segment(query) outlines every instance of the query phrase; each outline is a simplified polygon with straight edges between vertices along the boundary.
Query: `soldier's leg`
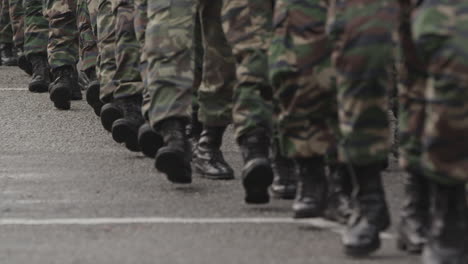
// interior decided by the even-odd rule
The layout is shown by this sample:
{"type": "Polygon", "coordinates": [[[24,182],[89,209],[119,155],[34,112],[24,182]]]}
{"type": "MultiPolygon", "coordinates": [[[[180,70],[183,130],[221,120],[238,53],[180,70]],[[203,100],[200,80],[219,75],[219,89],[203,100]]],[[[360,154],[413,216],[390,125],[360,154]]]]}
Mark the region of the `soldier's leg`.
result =
{"type": "Polygon", "coordinates": [[[196,2],[192,0],[183,0],[161,1],[149,0],[148,5],[148,22],[145,39],[145,48],[148,60],[148,89],[151,96],[151,100],[148,115],[150,123],[163,137],[165,146],[158,150],[155,164],[157,169],[166,174],[170,181],[180,183],[191,183],[190,150],[189,143],[185,134],[185,127],[190,118],[190,114],[192,98],[192,87],[194,79],[194,67],[192,57],[194,22],[196,10],[196,2]]]}
{"type": "Polygon", "coordinates": [[[48,60],[54,76],[54,80],[49,89],[50,97],[56,108],[64,110],[70,109],[70,100],[74,99],[78,100],[82,98],[80,89],[78,85],[78,78],[76,68],[79,50],[78,39],[77,19],[76,12],[77,8],[76,1],[72,0],[50,0],[46,2],[45,13],[49,23],[48,60]]]}
{"type": "MultiPolygon", "coordinates": [[[[144,50],[145,36],[146,27],[148,22],[148,18],[147,14],[148,4],[147,0],[134,0],[135,12],[135,16],[134,23],[136,38],[139,44],[140,52],[140,60],[139,69],[143,85],[142,98],[143,96],[141,111],[146,120],[151,98],[147,88],[147,71],[148,63],[146,53],[144,50]]],[[[154,131],[148,121],[143,125],[141,126],[138,132],[138,142],[143,154],[149,157],[154,158],[157,152],[163,143],[160,135],[154,131]]]]}
{"type": "Polygon", "coordinates": [[[82,63],[81,75],[86,78],[87,83],[83,83],[86,87],[86,101],[93,109],[96,115],[100,116],[100,112],[103,104],[99,98],[99,92],[100,88],[99,81],[97,77],[97,65],[99,60],[97,42],[97,27],[96,23],[98,4],[98,0],[80,0],[77,7],[78,17],[78,22],[80,54],[80,59],[82,63]]]}
{"type": "Polygon", "coordinates": [[[25,28],[24,19],[24,15],[23,0],[9,0],[9,6],[10,6],[9,10],[13,31],[13,41],[18,53],[18,66],[23,70],[30,75],[32,75],[32,66],[26,57],[24,50],[24,26],[25,28]]]}
{"type": "Polygon", "coordinates": [[[397,244],[400,249],[412,253],[420,253],[426,241],[426,234],[429,210],[428,183],[427,179],[423,176],[420,165],[421,147],[422,143],[421,140],[423,128],[425,112],[425,104],[424,95],[427,77],[426,68],[423,62],[418,58],[416,47],[412,39],[411,20],[411,14],[414,9],[409,0],[401,0],[400,17],[398,31],[399,42],[398,53],[398,67],[399,85],[398,98],[399,112],[398,116],[399,124],[399,136],[400,142],[399,160],[400,166],[406,170],[405,181],[404,183],[405,197],[401,211],[401,219],[398,230],[398,235],[397,244]]]}
{"type": "Polygon", "coordinates": [[[273,174],[268,156],[269,152],[272,124],[271,88],[268,82],[268,73],[267,50],[270,42],[273,5],[271,1],[261,1],[239,0],[225,1],[223,7],[223,26],[228,42],[232,46],[237,65],[236,73],[238,81],[234,90],[233,121],[237,140],[241,148],[244,161],[244,167],[242,171],[243,182],[246,192],[246,203],[265,203],[269,202],[268,187],[272,184],[273,174]]]}
{"type": "Polygon", "coordinates": [[[355,201],[358,204],[342,240],[347,254],[354,256],[366,255],[380,248],[379,232],[387,228],[390,224],[390,220],[381,179],[381,172],[386,166],[389,147],[389,127],[387,117],[387,94],[389,79],[387,68],[392,59],[393,51],[392,32],[395,27],[398,4],[392,0],[371,1],[367,0],[352,0],[348,1],[339,1],[333,31],[337,40],[337,54],[335,61],[338,73],[338,94],[339,116],[341,137],[339,147],[339,159],[348,165],[351,173],[356,182],[355,201]]]}
{"type": "Polygon", "coordinates": [[[233,179],[234,175],[232,168],[225,161],[220,149],[225,129],[231,123],[232,117],[232,93],[236,78],[235,71],[235,61],[223,31],[221,20],[221,16],[222,0],[211,1],[203,0],[199,1],[198,16],[200,19],[202,38],[203,56],[202,77],[201,84],[198,88],[198,102],[199,104],[198,115],[200,121],[203,125],[203,130],[194,154],[194,167],[198,173],[204,177],[215,179],[233,179]]]}
{"type": "Polygon", "coordinates": [[[145,123],[141,112],[143,84],[139,70],[140,56],[140,47],[136,37],[134,25],[135,13],[134,5],[133,1],[125,1],[117,0],[114,9],[116,16],[116,48],[115,52],[116,60],[116,70],[114,78],[119,81],[117,88],[114,92],[114,100],[122,105],[123,113],[123,117],[115,121],[112,127],[112,135],[115,141],[120,143],[125,142],[126,147],[132,151],[139,151],[140,149],[138,142],[138,129],[145,123]]]}
{"type": "Polygon", "coordinates": [[[24,15],[24,51],[25,55],[32,65],[33,71],[32,76],[32,80],[29,85],[29,90],[32,92],[47,92],[50,81],[50,72],[47,57],[48,29],[49,25],[47,20],[44,16],[42,10],[43,8],[41,0],[31,0],[29,1],[23,1],[24,15]]]}
{"type": "Polygon", "coordinates": [[[2,0],[0,7],[0,52],[1,64],[5,66],[17,66],[17,58],[13,51],[13,35],[12,24],[10,19],[9,6],[9,0],[2,0]]]}
{"type": "Polygon", "coordinates": [[[122,112],[120,108],[113,103],[113,94],[117,87],[118,81],[114,79],[116,68],[115,49],[116,49],[115,26],[115,16],[112,12],[112,5],[110,0],[99,0],[97,15],[97,36],[99,55],[100,53],[99,66],[100,98],[102,102],[107,103],[102,107],[101,114],[101,121],[104,128],[110,132],[114,121],[122,117],[122,112]]]}
{"type": "Polygon", "coordinates": [[[430,180],[430,220],[428,236],[428,240],[424,250],[423,263],[427,264],[440,263],[465,263],[468,258],[468,248],[465,241],[468,230],[468,212],[465,187],[468,180],[467,170],[468,166],[468,143],[463,139],[468,131],[468,91],[467,82],[468,78],[467,45],[468,37],[465,33],[468,21],[468,3],[462,0],[452,1],[435,1],[429,0],[423,2],[416,12],[413,23],[413,35],[418,53],[423,62],[427,67],[427,84],[425,88],[426,114],[424,121],[422,135],[422,144],[420,160],[422,174],[430,180]]]}
{"type": "Polygon", "coordinates": [[[327,1],[312,0],[302,2],[282,0],[276,2],[274,24],[274,33],[270,50],[270,75],[279,107],[277,124],[279,131],[279,146],[284,155],[295,160],[299,169],[299,175],[300,191],[293,206],[295,217],[315,217],[323,214],[326,203],[325,155],[334,142],[335,138],[330,127],[330,122],[334,117],[335,109],[333,83],[334,71],[331,66],[332,45],[325,33],[325,28],[327,17],[327,1]]]}

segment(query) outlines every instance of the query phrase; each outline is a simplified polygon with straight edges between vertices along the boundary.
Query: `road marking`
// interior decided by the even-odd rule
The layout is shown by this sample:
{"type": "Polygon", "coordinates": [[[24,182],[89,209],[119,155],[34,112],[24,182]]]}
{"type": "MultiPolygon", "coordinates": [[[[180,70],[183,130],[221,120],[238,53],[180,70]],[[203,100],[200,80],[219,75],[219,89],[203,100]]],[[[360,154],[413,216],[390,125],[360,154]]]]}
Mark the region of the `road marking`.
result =
{"type": "MultiPolygon", "coordinates": [[[[120,224],[124,225],[133,224],[291,224],[308,226],[319,229],[325,229],[340,234],[344,231],[344,227],[334,222],[319,218],[313,219],[301,219],[297,220],[289,218],[198,218],[144,217],[136,217],[132,218],[125,217],[121,218],[46,218],[42,219],[18,218],[0,218],[0,226],[12,226],[16,225],[31,226],[71,225],[103,225],[120,224]]],[[[385,239],[394,239],[393,235],[388,233],[384,233],[380,236],[385,239]]]]}
{"type": "Polygon", "coordinates": [[[0,91],[28,91],[28,88],[0,88],[0,91]]]}

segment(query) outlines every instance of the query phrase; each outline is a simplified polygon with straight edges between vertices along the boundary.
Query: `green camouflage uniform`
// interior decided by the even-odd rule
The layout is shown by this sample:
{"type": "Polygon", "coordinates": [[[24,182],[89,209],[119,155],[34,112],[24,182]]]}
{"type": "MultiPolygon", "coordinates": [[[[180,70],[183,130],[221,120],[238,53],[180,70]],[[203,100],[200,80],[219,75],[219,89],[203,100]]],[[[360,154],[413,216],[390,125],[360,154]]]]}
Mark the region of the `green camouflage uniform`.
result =
{"type": "Polygon", "coordinates": [[[48,41],[49,25],[47,20],[44,16],[42,11],[43,9],[42,0],[28,0],[23,2],[24,14],[24,49],[26,56],[30,56],[36,54],[42,54],[47,55],[47,47],[48,41]]]}
{"type": "Polygon", "coordinates": [[[466,87],[468,79],[467,35],[466,31],[468,27],[468,2],[461,0],[426,0],[417,10],[411,24],[410,19],[412,8],[408,5],[404,5],[402,9],[401,24],[410,23],[413,27],[406,27],[406,31],[400,30],[400,39],[405,65],[401,70],[402,76],[399,91],[401,117],[400,121],[401,137],[401,149],[400,164],[407,169],[419,171],[443,184],[466,182],[468,178],[467,170],[468,166],[468,142],[464,139],[468,132],[468,88],[466,87]]]}
{"type": "Polygon", "coordinates": [[[9,9],[9,4],[8,0],[1,0],[0,5],[1,3],[0,10],[0,43],[3,44],[11,44],[13,41],[13,33],[12,26],[10,18],[9,9]]]}
{"type": "Polygon", "coordinates": [[[96,68],[97,61],[98,55],[96,31],[96,26],[97,8],[98,0],[79,0],[78,3],[78,15],[77,13],[78,21],[79,41],[80,59],[82,66],[81,70],[85,71],[89,69],[96,68]]]}
{"type": "Polygon", "coordinates": [[[393,0],[337,0],[335,16],[331,18],[331,35],[335,41],[336,52],[332,57],[337,70],[339,126],[340,130],[339,159],[357,166],[363,166],[387,162],[390,135],[387,114],[387,92],[391,84],[388,64],[392,63],[393,53],[392,31],[395,26],[397,18],[397,3],[393,0]]]}
{"type": "Polygon", "coordinates": [[[149,121],[152,126],[158,128],[158,124],[162,121],[169,118],[179,118],[188,121],[190,117],[192,97],[192,87],[194,80],[194,64],[192,55],[194,32],[194,20],[196,12],[196,1],[192,0],[159,0],[159,1],[148,1],[148,22],[145,39],[145,50],[148,60],[148,89],[151,99],[148,112],[149,121]]]}
{"type": "Polygon", "coordinates": [[[270,43],[271,35],[271,28],[273,9],[272,1],[234,0],[224,0],[223,8],[222,12],[223,16],[223,27],[228,41],[231,46],[236,61],[237,67],[236,71],[237,81],[234,91],[233,102],[233,121],[237,139],[255,130],[262,129],[268,136],[271,132],[272,126],[272,117],[273,113],[271,99],[272,92],[268,80],[268,63],[267,50],[270,43]]]}
{"type": "MultiPolygon", "coordinates": [[[[226,126],[231,123],[232,117],[232,95],[233,89],[236,79],[235,61],[230,47],[228,44],[222,28],[221,19],[222,0],[198,0],[198,18],[200,22],[200,30],[196,33],[201,33],[201,37],[194,39],[202,41],[201,46],[203,49],[202,54],[195,54],[195,56],[202,56],[198,63],[202,68],[201,84],[198,88],[198,100],[199,108],[198,113],[199,119],[204,125],[211,126],[226,126]]],[[[195,49],[195,52],[200,52],[200,49],[195,49]]]]}
{"type": "Polygon", "coordinates": [[[145,35],[146,27],[148,23],[148,18],[147,14],[148,4],[147,0],[134,0],[135,12],[135,16],[134,23],[136,38],[139,44],[140,48],[140,61],[139,68],[143,85],[143,96],[142,111],[143,115],[147,118],[147,114],[149,109],[151,98],[150,94],[147,88],[147,71],[148,63],[146,53],[144,50],[145,39],[145,35]]]}
{"type": "Polygon", "coordinates": [[[78,45],[77,12],[77,4],[75,0],[45,0],[45,15],[49,22],[49,39],[47,47],[49,64],[52,70],[64,66],[75,66],[78,60],[78,45]]]}
{"type": "Polygon", "coordinates": [[[270,50],[270,76],[279,108],[277,124],[279,132],[279,144],[283,155],[292,158],[307,158],[323,156],[335,145],[335,137],[331,128],[336,119],[336,99],[334,87],[334,80],[335,72],[331,65],[332,45],[325,32],[327,17],[328,1],[322,0],[278,0],[275,7],[274,28],[274,33],[270,50]]]}
{"type": "Polygon", "coordinates": [[[12,25],[13,33],[13,40],[15,45],[18,49],[23,50],[24,40],[24,15],[23,0],[9,0],[9,9],[10,17],[12,25]]]}
{"type": "Polygon", "coordinates": [[[135,9],[133,1],[129,0],[113,0],[113,12],[116,16],[115,21],[115,37],[116,39],[115,50],[116,70],[113,79],[118,81],[118,85],[113,94],[114,99],[137,95],[141,95],[143,90],[143,85],[139,69],[138,69],[140,61],[140,49],[139,42],[137,41],[134,27],[135,9]]]}
{"type": "Polygon", "coordinates": [[[115,32],[115,17],[112,11],[111,1],[107,0],[99,0],[97,15],[97,34],[98,48],[100,56],[99,63],[100,98],[104,102],[110,102],[113,97],[113,93],[118,85],[118,81],[115,81],[114,77],[116,69],[115,50],[116,43],[115,32]]]}

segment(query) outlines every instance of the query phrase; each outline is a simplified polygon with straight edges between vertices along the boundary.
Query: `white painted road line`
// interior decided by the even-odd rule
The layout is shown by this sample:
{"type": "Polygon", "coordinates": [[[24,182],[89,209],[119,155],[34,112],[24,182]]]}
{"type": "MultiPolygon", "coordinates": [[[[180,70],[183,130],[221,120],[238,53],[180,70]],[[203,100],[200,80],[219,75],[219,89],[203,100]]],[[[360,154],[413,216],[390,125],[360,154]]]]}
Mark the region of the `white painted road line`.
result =
{"type": "Polygon", "coordinates": [[[0,88],[0,91],[28,91],[28,88],[0,88]]]}
{"type": "MultiPolygon", "coordinates": [[[[285,224],[308,225],[318,229],[326,229],[336,233],[342,233],[344,229],[341,225],[335,223],[324,219],[303,219],[297,220],[289,218],[187,218],[155,217],[141,217],[127,218],[46,218],[42,219],[24,218],[4,218],[0,219],[0,226],[13,226],[17,225],[30,226],[72,225],[105,225],[120,224],[124,225],[133,224],[285,224]]],[[[394,235],[387,233],[383,233],[381,237],[385,239],[393,239],[394,235]]]]}

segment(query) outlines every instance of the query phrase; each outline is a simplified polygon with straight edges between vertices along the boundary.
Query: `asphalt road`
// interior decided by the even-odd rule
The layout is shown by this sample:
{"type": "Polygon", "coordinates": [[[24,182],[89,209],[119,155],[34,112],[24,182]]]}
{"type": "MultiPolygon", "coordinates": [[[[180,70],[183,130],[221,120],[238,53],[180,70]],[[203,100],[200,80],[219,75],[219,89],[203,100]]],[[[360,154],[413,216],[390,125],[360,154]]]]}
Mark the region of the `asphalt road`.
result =
{"type": "MultiPolygon", "coordinates": [[[[230,131],[226,135],[223,148],[227,159],[237,173],[237,179],[229,182],[208,181],[195,176],[194,183],[189,186],[177,186],[169,183],[154,169],[152,160],[128,151],[113,141],[110,135],[102,128],[98,119],[84,101],[72,103],[72,111],[55,110],[47,94],[31,94],[26,89],[29,77],[15,68],[0,67],[0,263],[11,264],[91,263],[96,264],[112,263],[205,264],[217,263],[282,264],[294,263],[331,264],[364,263],[416,263],[419,259],[396,251],[393,227],[384,236],[383,247],[378,253],[367,259],[349,259],[343,255],[340,243],[341,227],[319,219],[297,222],[290,219],[290,201],[275,201],[265,206],[251,206],[243,204],[243,192],[239,178],[241,163],[240,154],[230,131]]],[[[397,223],[398,207],[402,200],[401,172],[394,168],[386,172],[385,180],[394,222],[397,223]]]]}

